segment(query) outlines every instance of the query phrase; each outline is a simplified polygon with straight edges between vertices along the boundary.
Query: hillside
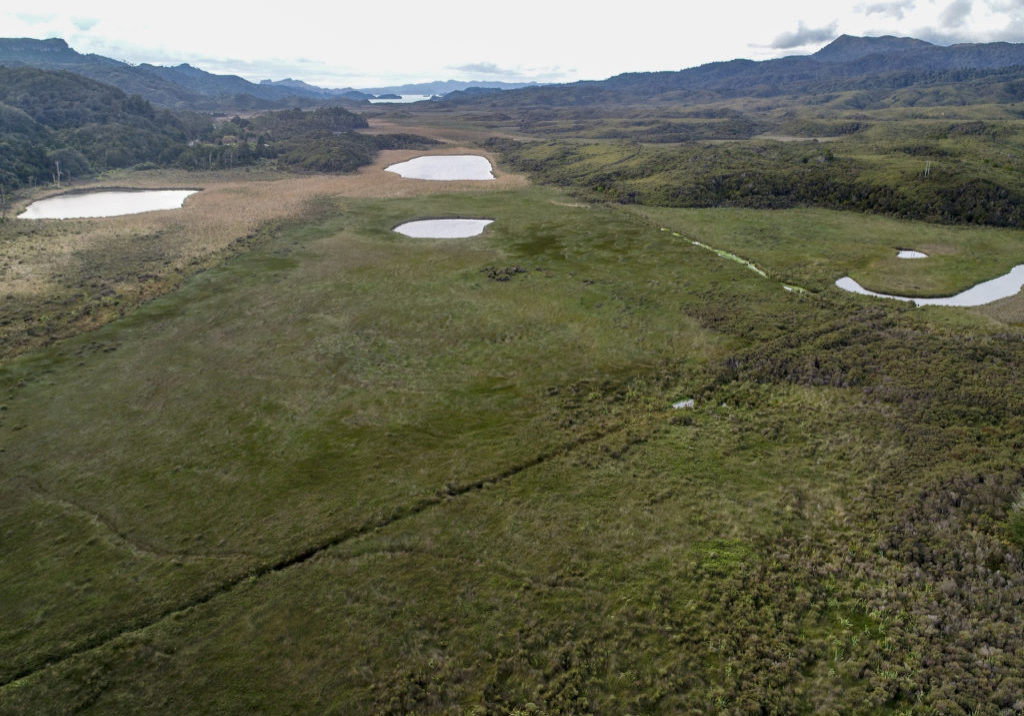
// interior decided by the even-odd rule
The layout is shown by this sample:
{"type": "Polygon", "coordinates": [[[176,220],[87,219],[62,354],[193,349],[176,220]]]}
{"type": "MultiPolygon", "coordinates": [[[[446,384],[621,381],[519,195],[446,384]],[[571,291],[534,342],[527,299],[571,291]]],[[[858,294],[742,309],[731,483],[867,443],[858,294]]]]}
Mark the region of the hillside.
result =
{"type": "Polygon", "coordinates": [[[54,72],[25,67],[0,67],[0,185],[9,189],[56,181],[56,166],[59,161],[63,179],[80,178],[98,171],[129,166],[145,162],[170,162],[179,154],[189,140],[212,135],[212,123],[208,117],[156,109],[138,95],[129,96],[119,89],[69,72],[54,72]]]}
{"type": "Polygon", "coordinates": [[[137,94],[154,103],[165,107],[201,110],[252,110],[306,106],[323,101],[324,93],[317,88],[311,90],[299,85],[255,84],[237,76],[212,74],[185,64],[172,67],[164,67],[147,64],[134,65],[98,55],[78,53],[62,39],[37,40],[25,38],[0,38],[0,65],[33,67],[50,70],[66,70],[119,88],[129,94],[137,94]]]}
{"type": "Polygon", "coordinates": [[[251,111],[313,106],[329,102],[362,102],[380,94],[442,94],[470,88],[515,89],[530,86],[536,83],[445,81],[409,84],[363,90],[348,88],[336,89],[319,87],[297,79],[269,80],[253,83],[239,76],[214,74],[184,63],[173,66],[163,66],[146,63],[134,65],[99,55],[78,53],[61,39],[0,38],[0,65],[33,67],[50,70],[64,70],[117,87],[129,94],[137,94],[155,104],[171,108],[207,111],[251,111]]]}
{"type": "MultiPolygon", "coordinates": [[[[787,57],[759,62],[741,59],[713,63],[678,71],[625,73],[604,80],[522,89],[496,95],[481,96],[456,93],[445,99],[449,102],[463,102],[496,107],[541,105],[546,106],[565,106],[651,102],[701,102],[740,97],[808,96],[850,90],[867,90],[981,80],[994,77],[1005,83],[1014,83],[1013,95],[1020,99],[1020,90],[1015,86],[1024,75],[1024,44],[999,43],[958,45],[943,47],[907,38],[861,38],[842,36],[813,55],[787,57]]],[[[999,96],[994,88],[989,94],[994,97],[999,96]]]]}
{"type": "Polygon", "coordinates": [[[427,147],[435,142],[413,134],[359,134],[355,130],[367,128],[367,119],[342,107],[321,107],[310,110],[293,109],[268,111],[246,120],[238,117],[216,123],[206,114],[157,108],[143,98],[71,72],[0,66],[0,188],[7,192],[50,183],[60,185],[107,170],[134,167],[179,167],[191,170],[225,169],[262,163],[274,168],[298,171],[349,172],[372,161],[381,149],[427,147]]]}
{"type": "Polygon", "coordinates": [[[996,43],[941,47],[911,38],[842,36],[814,54],[757,62],[739,59],[679,71],[622,74],[603,81],[531,88],[499,93],[459,92],[423,109],[436,115],[463,112],[493,131],[487,146],[500,154],[504,162],[542,183],[568,188],[584,200],[667,207],[728,207],[766,209],[810,207],[857,211],[938,223],[967,223],[1014,227],[1024,226],[1024,183],[1020,182],[1022,133],[1020,102],[1024,100],[1024,44],[996,43]]]}
{"type": "Polygon", "coordinates": [[[374,95],[367,91],[361,91],[349,88],[341,89],[333,89],[318,87],[296,79],[289,78],[282,80],[273,80],[265,79],[260,81],[260,86],[270,86],[298,90],[325,99],[336,99],[340,98],[358,101],[371,99],[374,95]]]}

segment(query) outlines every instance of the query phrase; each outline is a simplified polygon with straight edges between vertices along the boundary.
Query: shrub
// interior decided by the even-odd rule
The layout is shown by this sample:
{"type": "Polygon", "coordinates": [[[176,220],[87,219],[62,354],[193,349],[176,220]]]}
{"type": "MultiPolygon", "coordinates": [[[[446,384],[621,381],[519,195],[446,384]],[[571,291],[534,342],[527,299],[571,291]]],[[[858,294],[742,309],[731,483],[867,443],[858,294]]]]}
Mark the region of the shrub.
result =
{"type": "Polygon", "coordinates": [[[1024,491],[1022,491],[1011,509],[1008,520],[1010,537],[1019,547],[1024,548],[1024,491]]]}

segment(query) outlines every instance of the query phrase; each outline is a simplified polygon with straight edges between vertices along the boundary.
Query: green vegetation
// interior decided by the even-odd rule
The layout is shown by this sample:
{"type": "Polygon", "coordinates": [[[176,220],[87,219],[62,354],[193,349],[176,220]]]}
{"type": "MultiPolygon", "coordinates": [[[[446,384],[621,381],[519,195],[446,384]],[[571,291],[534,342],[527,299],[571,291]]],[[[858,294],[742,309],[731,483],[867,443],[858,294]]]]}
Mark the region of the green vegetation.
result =
{"type": "Polygon", "coordinates": [[[139,97],[126,95],[119,90],[66,72],[49,72],[28,68],[0,68],[0,184],[7,190],[38,184],[64,182],[110,168],[125,167],[149,161],[171,161],[185,144],[191,132],[210,126],[210,121],[156,110],[139,97]]]}
{"type": "Polygon", "coordinates": [[[374,135],[358,134],[354,130],[366,128],[368,124],[366,118],[340,107],[331,107],[305,111],[297,109],[261,113],[250,119],[235,118],[218,124],[214,131],[215,145],[201,144],[190,147],[178,160],[178,165],[189,169],[226,168],[256,164],[263,160],[275,160],[274,165],[284,169],[309,172],[350,172],[371,163],[381,149],[426,149],[439,143],[435,140],[408,133],[374,135]]]}
{"type": "MultiPolygon", "coordinates": [[[[659,206],[781,208],[810,206],[861,211],[934,222],[1024,226],[1024,189],[1019,158],[1024,141],[1024,125],[1020,121],[960,122],[879,118],[856,132],[830,141],[780,141],[764,138],[710,145],[694,141],[669,147],[658,144],[607,142],[494,140],[489,145],[514,167],[544,182],[574,188],[584,198],[659,206]]],[[[797,131],[795,119],[781,117],[770,131],[797,131]]],[[[713,133],[717,120],[705,125],[713,133]]]]}
{"type": "Polygon", "coordinates": [[[216,124],[209,115],[156,109],[138,95],[125,95],[121,90],[69,73],[0,66],[0,187],[4,192],[46,184],[59,186],[116,168],[180,167],[191,170],[227,169],[268,163],[286,170],[333,172],[350,172],[372,162],[380,149],[430,147],[437,141],[405,133],[394,135],[360,135],[354,131],[368,126],[365,118],[340,107],[325,107],[307,111],[295,109],[263,113],[250,120],[237,117],[216,124]]]}
{"type": "MultiPolygon", "coordinates": [[[[3,266],[13,285],[0,312],[0,605],[0,714],[266,712],[426,714],[741,713],[1008,714],[1024,709],[1021,597],[1024,592],[1024,385],[1024,296],[979,309],[921,308],[838,291],[832,281],[847,273],[874,290],[919,295],[951,294],[1023,261],[1020,161],[1024,129],[1015,103],[932,106],[951,97],[990,98],[999,72],[931,70],[929,83],[904,84],[914,67],[866,87],[856,77],[812,98],[748,94],[724,102],[709,83],[707,103],[590,106],[589,88],[541,89],[506,99],[379,109],[386,135],[357,134],[364,120],[341,110],[290,111],[220,121],[176,159],[211,179],[200,199],[219,217],[247,215],[271,197],[289,208],[219,225],[194,214],[108,223],[2,224],[3,266]],[[278,168],[349,170],[382,148],[425,149],[426,134],[475,136],[536,183],[444,187],[373,175],[281,178],[278,168]],[[391,230],[404,221],[451,216],[494,219],[481,236],[463,240],[411,240],[391,230]],[[39,259],[33,246],[59,242],[67,250],[39,259]],[[922,262],[895,259],[901,247],[929,253],[922,262]]],[[[69,136],[18,107],[0,112],[5,128],[49,151],[69,136]]],[[[754,83],[748,64],[712,67],[724,87],[732,71],[754,83]]],[[[146,105],[127,101],[115,124],[146,105]]],[[[639,77],[663,89],[680,78],[639,77]]],[[[840,42],[831,53],[855,56],[859,48],[840,42]]]]}
{"type": "MultiPolygon", "coordinates": [[[[777,711],[994,710],[1015,703],[1021,632],[1011,597],[1023,582],[1015,503],[1024,484],[1016,459],[1024,404],[1015,372],[1024,355],[1021,336],[968,312],[922,311],[827,290],[803,297],[656,227],[655,219],[735,236],[772,217],[794,227],[815,219],[837,245],[855,246],[864,232],[863,217],[799,213],[644,212],[568,205],[557,193],[535,189],[512,193],[319,202],[302,221],[259,235],[252,250],[106,327],[9,362],[3,372],[1,443],[6,540],[20,547],[3,560],[2,711],[267,710],[358,712],[675,712],[766,708],[777,711]],[[410,240],[389,231],[403,219],[438,215],[494,217],[483,237],[459,241],[410,240]],[[668,409],[685,396],[697,401],[692,410],[668,409]]],[[[773,273],[787,271],[794,247],[780,240],[759,256],[773,273]]],[[[938,241],[988,236],[989,230],[925,228],[938,241]]]]}
{"type": "Polygon", "coordinates": [[[352,90],[326,90],[293,80],[253,84],[236,75],[215,75],[183,63],[173,67],[144,64],[135,65],[94,54],[82,54],[72,49],[61,39],[0,38],[0,64],[12,67],[32,67],[43,70],[71,72],[98,82],[116,87],[130,95],[137,95],[161,107],[210,112],[243,112],[315,105],[327,101],[346,99],[358,101],[368,99],[370,95],[352,90]]]}
{"type": "Polygon", "coordinates": [[[654,225],[667,227],[689,240],[702,242],[720,250],[727,250],[753,262],[774,279],[819,291],[828,289],[838,277],[849,274],[874,290],[901,295],[947,296],[1005,272],[1023,260],[1021,230],[986,227],[946,226],[817,209],[801,209],[771,212],[745,209],[672,209],[657,207],[634,207],[635,214],[648,218],[654,225]],[[897,258],[898,249],[913,248],[929,254],[925,261],[908,261],[897,258]]]}

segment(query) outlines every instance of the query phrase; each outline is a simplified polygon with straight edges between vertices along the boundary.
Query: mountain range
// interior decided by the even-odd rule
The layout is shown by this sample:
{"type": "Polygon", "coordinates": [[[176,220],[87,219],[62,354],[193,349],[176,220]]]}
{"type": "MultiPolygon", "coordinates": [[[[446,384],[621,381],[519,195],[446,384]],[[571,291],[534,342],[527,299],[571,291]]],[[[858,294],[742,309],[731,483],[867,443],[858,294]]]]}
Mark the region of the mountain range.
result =
{"type": "Polygon", "coordinates": [[[1024,45],[1004,42],[942,46],[907,37],[857,37],[843,35],[813,54],[760,61],[738,59],[674,71],[624,73],[604,80],[555,85],[447,81],[365,89],[324,89],[293,78],[255,83],[238,76],[213,74],[186,64],[163,66],[148,64],[134,65],[94,54],[80,54],[60,39],[0,38],[0,65],[69,71],[119,88],[129,94],[137,94],[161,107],[212,111],[246,111],[368,100],[379,94],[443,95],[447,102],[502,106],[576,106],[646,102],[703,102],[742,96],[822,95],[852,90],[896,90],[913,86],[955,83],[985,85],[979,93],[990,101],[1018,101],[1024,99],[1024,45]]]}
{"type": "MultiPolygon", "coordinates": [[[[532,105],[562,106],[660,101],[671,102],[704,102],[741,96],[768,97],[829,93],[863,89],[897,89],[914,85],[994,78],[1002,83],[1024,77],[1024,45],[1004,42],[939,46],[918,39],[894,37],[857,37],[842,35],[814,54],[759,61],[743,59],[712,63],[678,71],[638,72],[621,74],[602,81],[585,81],[562,85],[549,85],[496,95],[471,92],[450,94],[445,100],[497,106],[532,105]]],[[[1011,87],[1005,100],[1024,99],[1024,87],[1011,87]]]]}
{"type": "Polygon", "coordinates": [[[528,86],[521,83],[447,81],[377,88],[363,91],[351,88],[333,89],[318,87],[296,79],[270,80],[254,83],[239,76],[214,74],[186,64],[163,66],[146,63],[135,65],[95,54],[82,54],[73,49],[62,39],[0,38],[0,64],[12,67],[25,66],[48,70],[64,70],[117,87],[129,94],[137,94],[157,105],[179,109],[235,111],[309,106],[326,102],[369,100],[380,94],[413,94],[434,95],[475,87],[507,89],[528,86]]]}

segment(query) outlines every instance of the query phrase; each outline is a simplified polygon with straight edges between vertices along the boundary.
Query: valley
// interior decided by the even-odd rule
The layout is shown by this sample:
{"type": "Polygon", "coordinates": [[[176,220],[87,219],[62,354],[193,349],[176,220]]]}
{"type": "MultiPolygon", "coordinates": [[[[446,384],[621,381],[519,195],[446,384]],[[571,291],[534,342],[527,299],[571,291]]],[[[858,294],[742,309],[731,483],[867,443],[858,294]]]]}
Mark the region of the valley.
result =
{"type": "MultiPolygon", "coordinates": [[[[113,167],[76,181],[73,188],[201,188],[178,209],[107,218],[28,221],[14,218],[28,202],[59,192],[53,186],[20,186],[0,229],[0,531],[0,713],[244,712],[375,713],[1011,713],[1021,705],[1024,524],[1023,294],[972,308],[922,306],[841,291],[834,282],[847,274],[875,292],[927,297],[955,294],[1024,262],[1019,101],[907,105],[905,87],[870,104],[752,95],[573,107],[588,89],[550,106],[550,87],[440,102],[352,107],[351,112],[223,119],[218,136],[246,142],[273,128],[282,153],[232,167],[113,167]],[[485,157],[495,178],[441,181],[403,177],[388,168],[426,156],[485,157]],[[409,221],[470,218],[491,221],[475,236],[420,238],[395,231],[409,221]],[[330,172],[278,160],[288,151],[344,163],[330,172]],[[312,135],[294,133],[314,120],[352,125],[312,135]],[[899,259],[911,247],[927,259],[899,259]]],[[[961,93],[966,85],[944,80],[936,94],[961,93]]]]}

